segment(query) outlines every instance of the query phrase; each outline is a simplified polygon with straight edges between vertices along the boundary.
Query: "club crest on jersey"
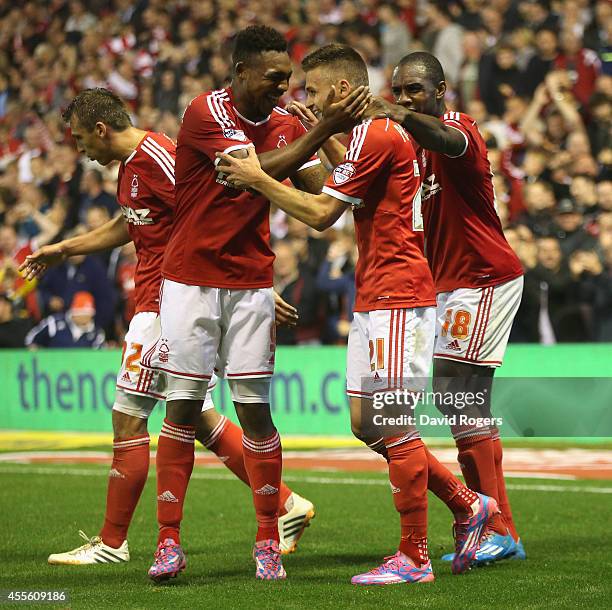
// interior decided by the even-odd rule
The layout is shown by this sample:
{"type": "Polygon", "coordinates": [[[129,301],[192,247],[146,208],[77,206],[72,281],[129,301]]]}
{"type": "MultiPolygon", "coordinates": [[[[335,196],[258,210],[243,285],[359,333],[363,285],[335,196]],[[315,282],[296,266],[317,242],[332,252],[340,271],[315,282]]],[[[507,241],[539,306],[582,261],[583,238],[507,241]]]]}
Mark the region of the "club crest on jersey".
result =
{"type": "Polygon", "coordinates": [[[239,141],[243,142],[247,140],[247,137],[244,131],[231,128],[223,129],[223,134],[225,138],[239,141]]]}
{"type": "Polygon", "coordinates": [[[277,145],[277,148],[280,148],[288,145],[285,134],[284,136],[282,133],[279,137],[277,145]]]}
{"type": "Polygon", "coordinates": [[[159,361],[163,363],[167,363],[169,359],[170,348],[169,347],[166,339],[162,338],[160,345],[158,349],[158,357],[159,361]]]}
{"type": "Polygon", "coordinates": [[[154,219],[149,217],[151,209],[134,209],[128,206],[121,206],[122,212],[126,221],[134,225],[149,225],[154,224],[154,219]]]}
{"type": "Polygon", "coordinates": [[[351,163],[346,162],[339,165],[334,169],[333,174],[333,180],[335,184],[340,185],[344,184],[353,177],[356,171],[355,166],[351,163]]]}
{"type": "Polygon", "coordinates": [[[137,198],[138,196],[138,191],[139,185],[137,175],[134,175],[132,179],[131,186],[131,190],[130,194],[132,198],[137,198]]]}

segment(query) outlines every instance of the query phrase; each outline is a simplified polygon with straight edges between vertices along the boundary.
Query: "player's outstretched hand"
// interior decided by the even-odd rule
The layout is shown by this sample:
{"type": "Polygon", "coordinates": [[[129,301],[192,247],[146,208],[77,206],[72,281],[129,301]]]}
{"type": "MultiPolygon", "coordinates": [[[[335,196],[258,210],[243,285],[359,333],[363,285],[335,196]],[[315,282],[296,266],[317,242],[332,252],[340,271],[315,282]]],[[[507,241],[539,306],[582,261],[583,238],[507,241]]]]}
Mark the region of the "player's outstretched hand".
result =
{"type": "Polygon", "coordinates": [[[348,96],[337,102],[333,102],[336,95],[336,88],[332,86],[323,109],[322,116],[322,120],[324,120],[333,126],[335,133],[348,132],[360,122],[371,100],[371,94],[368,87],[361,86],[352,91],[348,96]]]}
{"type": "Polygon", "coordinates": [[[19,271],[25,279],[30,280],[42,277],[49,266],[50,267],[60,264],[67,259],[62,249],[61,244],[51,244],[43,247],[28,256],[19,267],[19,271]]]}
{"type": "Polygon", "coordinates": [[[274,290],[275,310],[275,317],[276,325],[281,326],[283,325],[291,327],[295,327],[298,320],[298,314],[295,308],[283,300],[279,294],[274,290]]]}
{"type": "Polygon", "coordinates": [[[216,157],[220,160],[216,168],[218,173],[224,174],[227,181],[233,186],[240,189],[247,189],[251,187],[258,177],[265,174],[262,169],[254,147],[251,146],[238,152],[242,152],[241,159],[225,153],[216,153],[216,157]],[[246,150],[246,157],[244,155],[246,150]]]}
{"type": "Polygon", "coordinates": [[[403,119],[402,112],[402,107],[390,102],[384,98],[379,96],[373,96],[369,105],[364,114],[364,118],[374,119],[379,118],[389,118],[397,122],[401,123],[403,119]]]}
{"type": "Polygon", "coordinates": [[[285,106],[285,110],[298,117],[307,129],[310,129],[316,125],[319,121],[317,117],[307,106],[300,102],[294,100],[285,106]]]}

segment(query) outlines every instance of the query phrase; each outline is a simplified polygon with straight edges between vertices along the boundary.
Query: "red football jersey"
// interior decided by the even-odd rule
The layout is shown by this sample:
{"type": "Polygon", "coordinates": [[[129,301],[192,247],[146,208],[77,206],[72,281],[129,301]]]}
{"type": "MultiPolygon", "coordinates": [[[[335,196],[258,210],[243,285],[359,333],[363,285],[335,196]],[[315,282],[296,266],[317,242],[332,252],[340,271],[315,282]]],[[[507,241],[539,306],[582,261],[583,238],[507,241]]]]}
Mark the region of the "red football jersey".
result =
{"type": "MultiPolygon", "coordinates": [[[[260,153],[285,146],[304,134],[305,128],[298,119],[282,109],[276,107],[269,117],[256,123],[244,118],[233,105],[232,90],[228,88],[202,94],[194,99],[186,109],[178,136],[176,172],[176,202],[175,219],[162,270],[162,276],[181,283],[202,286],[238,289],[251,289],[272,286],[274,254],[270,247],[269,201],[259,194],[235,189],[215,169],[217,152],[228,152],[252,146],[260,153]]],[[[312,157],[301,169],[320,162],[316,157],[312,157]]]]}
{"type": "Polygon", "coordinates": [[[500,220],[495,209],[495,199],[491,172],[485,143],[473,118],[465,114],[457,112],[448,112],[441,118],[446,125],[460,131],[465,136],[465,150],[458,158],[427,151],[427,170],[423,182],[422,205],[425,229],[426,252],[433,274],[437,293],[451,291],[460,288],[482,288],[510,281],[523,273],[520,261],[505,239],[500,220]]]}
{"type": "Polygon", "coordinates": [[[423,250],[423,229],[420,209],[421,179],[415,152],[408,135],[400,125],[387,118],[364,122],[353,129],[343,163],[335,168],[323,189],[324,192],[352,206],[359,256],[356,268],[356,300],[354,310],[360,312],[382,309],[428,306],[436,305],[433,281],[423,250]]]}
{"type": "Polygon", "coordinates": [[[136,312],[149,311],[159,312],[159,291],[161,280],[160,271],[172,224],[175,196],[174,189],[175,185],[174,170],[176,151],[174,143],[166,135],[148,132],[135,150],[120,166],[117,190],[117,198],[128,226],[128,231],[135,245],[138,259],[135,275],[135,290],[136,312]]]}

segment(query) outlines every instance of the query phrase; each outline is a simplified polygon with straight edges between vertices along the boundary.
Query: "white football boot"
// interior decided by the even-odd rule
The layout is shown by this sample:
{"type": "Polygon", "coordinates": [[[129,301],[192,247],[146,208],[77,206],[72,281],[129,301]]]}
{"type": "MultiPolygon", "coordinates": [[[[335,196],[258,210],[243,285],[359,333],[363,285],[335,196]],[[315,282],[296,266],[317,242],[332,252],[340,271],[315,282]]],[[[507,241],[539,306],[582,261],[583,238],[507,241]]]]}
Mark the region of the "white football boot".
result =
{"type": "Polygon", "coordinates": [[[51,554],[48,558],[48,563],[56,565],[86,565],[102,563],[122,563],[130,560],[129,547],[126,539],[119,548],[113,548],[103,543],[102,539],[98,536],[90,538],[83,531],[79,531],[80,536],[88,542],[85,545],[64,553],[51,554]]]}
{"type": "Polygon", "coordinates": [[[293,491],[285,503],[286,514],[278,518],[279,542],[279,546],[282,554],[287,554],[292,553],[296,550],[298,542],[306,527],[308,527],[315,514],[314,505],[308,500],[300,496],[293,491]]]}

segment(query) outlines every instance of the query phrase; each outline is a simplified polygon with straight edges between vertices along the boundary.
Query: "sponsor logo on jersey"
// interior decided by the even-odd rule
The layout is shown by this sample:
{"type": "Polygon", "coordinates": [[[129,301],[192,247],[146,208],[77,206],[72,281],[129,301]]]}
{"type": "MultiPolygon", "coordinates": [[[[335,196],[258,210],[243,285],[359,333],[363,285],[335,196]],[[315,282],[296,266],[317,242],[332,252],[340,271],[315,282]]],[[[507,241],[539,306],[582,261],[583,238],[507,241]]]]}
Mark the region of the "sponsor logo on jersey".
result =
{"type": "Polygon", "coordinates": [[[279,137],[277,145],[277,148],[280,148],[288,145],[285,134],[284,136],[282,133],[279,137]]]}
{"type": "Polygon", "coordinates": [[[215,180],[216,183],[228,188],[235,190],[243,190],[232,184],[227,180],[226,179],[227,174],[220,172],[219,172],[215,180]]]}
{"type": "Polygon", "coordinates": [[[109,477],[112,478],[116,478],[125,479],[126,477],[120,471],[115,468],[112,468],[109,472],[109,477]]]}
{"type": "Polygon", "coordinates": [[[230,139],[236,140],[242,142],[247,141],[247,137],[244,131],[230,128],[225,128],[227,129],[223,129],[223,134],[225,138],[230,139]]]}
{"type": "Polygon", "coordinates": [[[422,195],[421,200],[425,201],[436,194],[442,190],[440,184],[436,181],[436,177],[434,172],[424,180],[422,187],[422,195]]]}
{"type": "Polygon", "coordinates": [[[154,224],[154,219],[149,217],[151,210],[146,208],[140,209],[134,209],[128,206],[121,206],[122,212],[126,221],[134,225],[150,225],[154,224]]]}
{"type": "Polygon", "coordinates": [[[138,196],[138,191],[139,185],[137,175],[133,175],[133,176],[131,184],[131,190],[130,194],[132,198],[137,198],[138,196]]]}
{"type": "Polygon", "coordinates": [[[353,164],[348,162],[346,162],[339,165],[334,169],[333,174],[333,180],[335,184],[340,185],[344,184],[354,176],[356,170],[353,164]]]}
{"type": "Polygon", "coordinates": [[[160,362],[165,363],[169,362],[169,357],[170,349],[167,343],[167,339],[161,339],[160,345],[158,349],[158,358],[160,362]]]}
{"type": "Polygon", "coordinates": [[[453,340],[452,342],[448,343],[445,347],[446,350],[456,351],[460,352],[461,348],[457,340],[453,340]]]}
{"type": "Polygon", "coordinates": [[[390,481],[390,484],[391,490],[393,494],[396,494],[401,492],[401,489],[397,487],[395,487],[390,481]]]}
{"type": "Polygon", "coordinates": [[[131,380],[128,372],[126,371],[123,375],[121,379],[123,381],[127,381],[125,382],[131,383],[131,380]]]}

